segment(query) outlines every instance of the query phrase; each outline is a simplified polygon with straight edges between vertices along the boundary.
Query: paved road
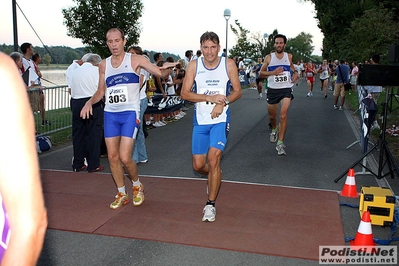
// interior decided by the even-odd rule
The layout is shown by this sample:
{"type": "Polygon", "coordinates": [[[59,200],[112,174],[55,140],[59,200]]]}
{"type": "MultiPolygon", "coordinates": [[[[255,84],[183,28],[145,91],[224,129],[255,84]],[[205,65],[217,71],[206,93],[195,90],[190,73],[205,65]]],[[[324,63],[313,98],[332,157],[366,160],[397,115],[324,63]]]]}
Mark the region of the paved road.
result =
{"type": "MultiPolygon", "coordinates": [[[[242,98],[231,105],[232,121],[228,143],[222,161],[223,179],[235,181],[338,191],[342,189],[346,177],[336,184],[333,180],[347,170],[350,165],[361,156],[360,145],[354,145],[350,150],[346,147],[358,139],[359,131],[359,123],[349,110],[342,111],[334,110],[331,91],[326,100],[320,90],[320,86],[317,81],[313,97],[306,97],[307,92],[306,83],[301,83],[293,89],[295,98],[292,102],[288,117],[288,128],[285,141],[287,156],[278,156],[274,144],[269,141],[268,119],[265,96],[258,100],[256,90],[244,89],[242,98]]],[[[48,230],[45,243],[39,265],[209,265],[315,265],[319,262],[287,258],[162,243],[59,231],[48,230]]],[[[191,137],[193,106],[189,105],[186,117],[164,127],[150,130],[147,144],[149,163],[139,165],[139,175],[145,175],[171,177],[199,177],[191,168],[191,137]]],[[[68,146],[39,155],[41,169],[71,170],[72,147],[68,146]]],[[[345,235],[354,237],[359,223],[359,210],[347,207],[341,207],[341,214],[345,235]]],[[[355,175],[358,189],[362,186],[391,186],[394,191],[398,188],[398,179],[377,180],[371,175],[355,175]]],[[[385,239],[389,232],[387,228],[372,227],[374,236],[385,239]]],[[[357,203],[359,201],[342,198],[342,202],[357,203]]],[[[101,160],[108,172],[109,168],[106,159],[101,160]]],[[[314,230],[324,230],[325,224],[314,230]]],[[[287,235],[287,246],[290,240],[287,235]]]]}

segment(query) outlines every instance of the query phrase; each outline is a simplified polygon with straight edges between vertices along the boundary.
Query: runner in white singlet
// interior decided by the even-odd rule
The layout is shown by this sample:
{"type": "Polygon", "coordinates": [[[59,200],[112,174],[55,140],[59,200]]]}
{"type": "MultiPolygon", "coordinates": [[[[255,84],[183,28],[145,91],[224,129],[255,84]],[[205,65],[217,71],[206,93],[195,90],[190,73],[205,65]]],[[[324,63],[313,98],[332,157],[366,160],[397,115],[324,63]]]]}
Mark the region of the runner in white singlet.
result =
{"type": "Polygon", "coordinates": [[[190,62],[186,70],[186,74],[181,93],[181,97],[185,100],[195,102],[194,124],[192,141],[193,167],[195,171],[208,177],[209,193],[207,203],[203,210],[203,216],[202,221],[207,221],[211,222],[215,221],[216,212],[215,203],[221,184],[222,175],[220,167],[220,162],[227,140],[227,134],[230,128],[229,123],[230,119],[229,104],[240,98],[242,94],[237,67],[234,61],[225,57],[219,57],[218,54],[220,50],[219,37],[213,32],[205,32],[200,39],[200,46],[203,57],[190,62]]]}
{"type": "Polygon", "coordinates": [[[140,88],[139,83],[139,75],[141,68],[143,68],[156,76],[167,77],[171,72],[170,68],[174,67],[177,63],[167,63],[161,68],[151,64],[149,60],[140,55],[132,55],[128,54],[123,50],[126,42],[123,32],[120,29],[112,28],[106,34],[107,45],[112,55],[108,58],[100,63],[99,68],[99,81],[98,90],[82,109],[81,116],[84,119],[89,119],[92,114],[92,105],[101,100],[105,95],[106,101],[104,116],[104,133],[108,156],[111,172],[118,190],[115,200],[110,204],[110,209],[117,209],[129,202],[129,198],[125,188],[125,171],[133,184],[133,202],[134,206],[140,206],[144,200],[144,187],[138,177],[137,165],[132,159],[132,151],[134,144],[134,140],[139,123],[140,101],[139,92],[140,88]]]}

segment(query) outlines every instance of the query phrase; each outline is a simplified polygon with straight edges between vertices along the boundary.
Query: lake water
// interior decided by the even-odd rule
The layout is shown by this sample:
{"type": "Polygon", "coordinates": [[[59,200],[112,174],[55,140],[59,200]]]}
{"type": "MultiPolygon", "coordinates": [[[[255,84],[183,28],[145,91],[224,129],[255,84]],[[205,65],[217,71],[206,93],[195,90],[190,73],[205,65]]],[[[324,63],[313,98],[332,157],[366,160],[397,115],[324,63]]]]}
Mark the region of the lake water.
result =
{"type": "Polygon", "coordinates": [[[65,85],[67,84],[66,79],[66,74],[65,76],[66,70],[67,69],[56,69],[52,70],[41,70],[42,76],[42,85],[47,87],[52,86],[58,86],[65,85]]]}

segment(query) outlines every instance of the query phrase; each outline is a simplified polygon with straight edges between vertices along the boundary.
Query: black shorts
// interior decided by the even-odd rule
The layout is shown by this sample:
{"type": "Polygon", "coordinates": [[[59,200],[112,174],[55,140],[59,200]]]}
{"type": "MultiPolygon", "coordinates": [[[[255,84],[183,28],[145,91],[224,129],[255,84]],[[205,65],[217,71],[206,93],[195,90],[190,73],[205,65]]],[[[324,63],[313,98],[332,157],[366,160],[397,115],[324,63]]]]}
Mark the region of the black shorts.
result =
{"type": "Polygon", "coordinates": [[[264,81],[264,78],[256,78],[256,82],[257,84],[264,81]]]}
{"type": "Polygon", "coordinates": [[[282,99],[286,98],[290,98],[291,100],[294,98],[292,93],[292,89],[291,88],[275,89],[268,88],[267,93],[267,100],[268,104],[278,104],[282,99]]]}

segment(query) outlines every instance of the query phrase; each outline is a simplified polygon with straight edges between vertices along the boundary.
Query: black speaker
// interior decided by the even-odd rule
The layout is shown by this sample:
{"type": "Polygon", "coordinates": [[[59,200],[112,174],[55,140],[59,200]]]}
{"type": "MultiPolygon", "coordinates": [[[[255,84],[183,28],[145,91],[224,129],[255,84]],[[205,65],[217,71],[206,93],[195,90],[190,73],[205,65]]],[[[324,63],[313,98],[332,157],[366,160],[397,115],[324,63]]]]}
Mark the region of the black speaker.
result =
{"type": "Polygon", "coordinates": [[[399,63],[399,45],[390,45],[388,48],[388,57],[387,59],[388,63],[392,63],[396,64],[399,63]]]}
{"type": "Polygon", "coordinates": [[[363,64],[359,64],[359,72],[357,82],[357,84],[363,86],[367,85],[382,86],[399,86],[399,66],[391,65],[383,65],[363,64]]]}

